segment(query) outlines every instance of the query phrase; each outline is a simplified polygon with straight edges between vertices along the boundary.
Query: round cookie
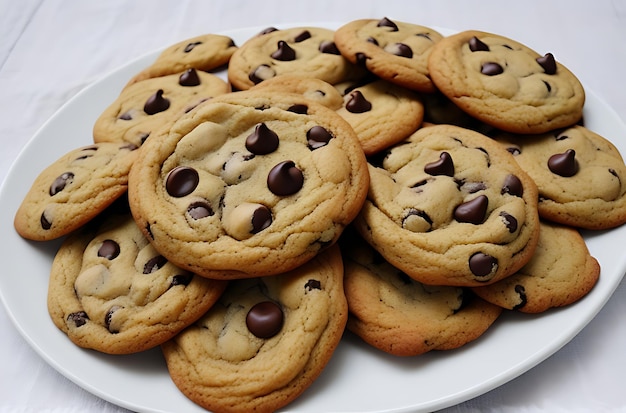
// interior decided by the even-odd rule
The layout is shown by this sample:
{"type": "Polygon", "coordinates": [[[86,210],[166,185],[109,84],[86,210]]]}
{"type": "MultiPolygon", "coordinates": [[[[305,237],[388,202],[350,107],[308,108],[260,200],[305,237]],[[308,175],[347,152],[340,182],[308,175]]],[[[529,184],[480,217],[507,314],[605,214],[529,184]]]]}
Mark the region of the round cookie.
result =
{"type": "Polygon", "coordinates": [[[297,267],[336,241],[344,228],[356,216],[366,196],[369,179],[366,160],[354,131],[336,112],[296,94],[265,93],[261,91],[242,91],[217,97],[175,123],[172,128],[146,142],[129,175],[129,200],[133,214],[146,235],[163,255],[180,266],[204,276],[229,279],[278,274],[297,267]]]}
{"type": "Polygon", "coordinates": [[[516,310],[526,313],[539,313],[555,307],[560,307],[574,303],[586,295],[596,283],[600,274],[600,266],[596,259],[591,256],[583,238],[577,230],[571,227],[542,221],[538,245],[532,259],[518,272],[500,281],[490,285],[472,289],[477,295],[490,302],[509,310],[516,310]]]}
{"type": "Polygon", "coordinates": [[[163,50],[151,65],[135,75],[128,83],[128,85],[145,79],[164,76],[183,72],[189,69],[194,69],[207,72],[218,68],[228,63],[230,58],[237,48],[233,40],[227,36],[215,34],[204,34],[199,36],[193,37],[174,44],[163,50]]]}
{"type": "Polygon", "coordinates": [[[575,124],[581,118],[585,95],[583,87],[577,78],[550,53],[542,56],[525,45],[500,35],[485,32],[470,30],[446,37],[434,46],[428,61],[428,69],[435,86],[465,112],[485,123],[504,131],[519,133],[541,133],[575,124]]]}
{"type": "Polygon", "coordinates": [[[568,128],[537,135],[500,135],[496,139],[514,155],[515,159],[536,183],[539,189],[539,213],[541,217],[555,222],[586,229],[597,230],[614,228],[626,222],[626,166],[619,151],[610,141],[585,127],[576,125],[568,128]]]}
{"type": "Polygon", "coordinates": [[[317,78],[332,84],[338,83],[360,72],[338,52],[333,40],[335,31],[319,27],[295,27],[281,30],[270,30],[249,39],[239,47],[230,60],[228,68],[228,78],[235,89],[245,90],[265,80],[284,74],[296,74],[300,76],[317,78]]]}
{"type": "Polygon", "coordinates": [[[331,84],[320,79],[308,77],[304,77],[293,74],[284,74],[266,80],[250,88],[252,90],[268,90],[269,94],[275,91],[279,93],[297,93],[308,99],[312,100],[329,108],[335,110],[340,109],[343,105],[343,97],[337,89],[331,84]]]}
{"type": "Polygon", "coordinates": [[[228,412],[272,412],[290,403],[310,386],[328,363],[344,332],[348,311],[343,288],[343,267],[339,248],[335,245],[297,269],[275,276],[232,281],[218,302],[197,322],[161,346],[171,377],[178,388],[195,403],[211,411],[228,412]]]}
{"type": "Polygon", "coordinates": [[[536,246],[539,233],[539,221],[537,209],[537,189],[533,181],[514,160],[513,156],[492,139],[473,131],[450,125],[434,125],[420,129],[405,140],[394,146],[379,157],[377,166],[370,164],[370,186],[367,199],[354,224],[365,240],[384,256],[387,261],[416,280],[430,285],[477,286],[497,281],[514,273],[529,261],[536,246]]]}
{"type": "Polygon", "coordinates": [[[48,311],[55,325],[67,335],[78,346],[112,354],[130,354],[158,346],[198,319],[214,304],[226,286],[226,282],[206,279],[187,272],[171,264],[153,248],[138,228],[127,209],[126,214],[109,214],[97,225],[89,225],[66,239],[54,258],[51,270],[48,294],[48,311]]]}
{"type": "Polygon", "coordinates": [[[125,87],[115,101],[104,110],[95,121],[93,129],[93,138],[95,142],[128,142],[140,147],[148,137],[159,129],[165,127],[202,102],[210,99],[215,96],[230,92],[230,87],[227,82],[215,75],[193,69],[189,69],[180,73],[142,80],[125,87]]]}
{"type": "Polygon", "coordinates": [[[14,228],[24,238],[37,241],[44,241],[59,238],[79,228],[91,220],[116,200],[127,192],[128,173],[136,157],[136,146],[126,143],[113,143],[103,142],[71,150],[44,169],[33,182],[14,216],[14,228]]]}
{"type": "Polygon", "coordinates": [[[431,286],[419,283],[391,265],[357,235],[344,233],[340,241],[344,259],[345,271],[344,286],[349,308],[349,316],[347,328],[372,346],[387,353],[398,356],[412,356],[422,354],[432,350],[448,350],[460,347],[482,336],[499,316],[502,311],[501,307],[478,298],[468,288],[448,286],[431,286]]]}
{"type": "Polygon", "coordinates": [[[441,34],[430,28],[411,23],[392,20],[384,18],[379,20],[373,19],[361,19],[352,21],[338,28],[334,37],[337,47],[349,61],[365,68],[379,77],[403,87],[422,92],[433,92],[435,88],[430,78],[428,66],[428,59],[434,45],[443,38],[441,34]]]}

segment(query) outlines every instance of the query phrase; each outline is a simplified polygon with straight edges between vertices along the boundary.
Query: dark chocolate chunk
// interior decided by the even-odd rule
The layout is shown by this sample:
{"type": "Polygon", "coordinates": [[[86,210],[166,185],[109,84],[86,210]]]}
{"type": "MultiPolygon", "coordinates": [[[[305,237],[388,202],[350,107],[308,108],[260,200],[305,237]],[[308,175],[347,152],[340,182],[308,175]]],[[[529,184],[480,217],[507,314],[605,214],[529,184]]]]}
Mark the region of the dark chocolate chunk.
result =
{"type": "Polygon", "coordinates": [[[111,333],[115,334],[119,332],[119,330],[112,328],[111,323],[113,314],[118,310],[122,308],[121,306],[115,305],[114,304],[107,312],[105,316],[104,323],[106,327],[111,333]]]}
{"type": "Polygon", "coordinates": [[[487,62],[482,65],[481,69],[481,73],[485,75],[492,76],[500,74],[504,71],[501,65],[497,63],[493,62],[487,62]]]}
{"type": "Polygon", "coordinates": [[[345,106],[348,111],[352,113],[362,113],[370,111],[373,105],[367,100],[365,98],[361,92],[357,90],[350,93],[350,97],[348,101],[345,106]]]}
{"type": "Polygon", "coordinates": [[[469,267],[471,271],[475,276],[483,278],[487,277],[492,274],[496,270],[497,266],[497,259],[489,255],[479,252],[472,255],[469,260],[469,267]]]}
{"type": "Polygon", "coordinates": [[[472,52],[483,51],[490,51],[489,47],[475,36],[469,40],[469,45],[470,49],[472,52]]]}
{"type": "Polygon", "coordinates": [[[214,212],[210,205],[206,202],[195,202],[188,206],[187,211],[192,218],[196,220],[215,215],[214,212]]]}
{"type": "Polygon", "coordinates": [[[355,62],[358,66],[365,67],[366,67],[368,58],[366,54],[361,52],[357,52],[355,55],[355,62]]]}
{"type": "Polygon", "coordinates": [[[169,194],[174,197],[182,197],[187,195],[194,191],[199,182],[199,173],[194,169],[189,167],[179,166],[170,171],[166,179],[166,189],[169,194]]]}
{"type": "Polygon", "coordinates": [[[454,211],[454,218],[460,222],[469,223],[478,225],[483,223],[485,219],[488,205],[488,197],[484,195],[481,195],[471,200],[463,203],[457,206],[454,211]]]}
{"type": "Polygon", "coordinates": [[[157,271],[164,266],[168,262],[166,258],[160,255],[157,255],[146,262],[143,269],[143,274],[150,274],[157,271]]]}
{"type": "Polygon", "coordinates": [[[48,230],[51,228],[52,224],[51,220],[47,217],[44,215],[46,215],[46,211],[45,211],[41,213],[40,222],[41,226],[44,230],[48,230]]]}
{"type": "Polygon", "coordinates": [[[72,321],[76,327],[80,327],[86,324],[89,319],[87,313],[83,311],[79,311],[79,312],[70,313],[67,318],[67,321],[72,321]]]}
{"type": "Polygon", "coordinates": [[[394,31],[394,32],[399,30],[397,25],[392,21],[386,17],[384,17],[377,23],[377,27],[387,27],[393,29],[390,31],[394,31]]]}
{"type": "Polygon", "coordinates": [[[296,59],[296,54],[295,50],[290,47],[284,40],[278,41],[277,50],[272,53],[271,56],[273,58],[280,61],[292,61],[296,59]]]}
{"type": "Polygon", "coordinates": [[[192,42],[187,44],[184,49],[184,52],[187,53],[191,52],[196,46],[202,44],[202,42],[198,41],[196,42],[192,42]]]}
{"type": "Polygon", "coordinates": [[[523,185],[520,179],[516,175],[509,174],[505,179],[501,191],[502,196],[507,193],[514,196],[523,197],[523,185]]]}
{"type": "Polygon", "coordinates": [[[71,172],[65,172],[56,178],[50,186],[49,191],[50,196],[53,196],[64,189],[68,183],[71,183],[75,175],[71,172]]]}
{"type": "Polygon", "coordinates": [[[389,46],[385,48],[385,50],[392,54],[396,56],[408,58],[412,58],[413,54],[412,49],[407,45],[403,43],[396,43],[393,45],[389,46]]]}
{"type": "Polygon", "coordinates": [[[301,42],[310,38],[311,38],[311,35],[309,31],[307,30],[305,30],[301,32],[301,33],[294,37],[294,42],[297,43],[301,42]]]}
{"type": "Polygon", "coordinates": [[[294,161],[283,161],[272,168],[269,173],[267,179],[267,185],[271,192],[280,196],[286,196],[294,194],[302,188],[304,180],[304,177],[302,173],[295,165],[294,161]]]}
{"type": "Polygon", "coordinates": [[[569,149],[565,152],[560,154],[556,154],[551,156],[548,161],[548,166],[551,172],[560,176],[565,177],[569,177],[573,176],[578,172],[579,168],[578,164],[575,158],[575,152],[573,149],[569,149]]]}
{"type": "Polygon", "coordinates": [[[333,137],[328,130],[321,126],[313,126],[307,133],[307,140],[309,149],[314,150],[324,146],[328,144],[333,137]]]}
{"type": "Polygon", "coordinates": [[[284,320],[284,315],[280,306],[271,301],[264,301],[253,306],[249,311],[246,317],[246,326],[252,334],[259,338],[267,339],[272,337],[279,333],[282,328],[284,320]]]}
{"type": "Polygon", "coordinates": [[[108,239],[103,241],[98,251],[97,255],[106,259],[111,260],[115,259],[120,253],[120,248],[119,244],[115,241],[108,239]]]}
{"type": "Polygon", "coordinates": [[[499,215],[502,219],[505,225],[509,231],[510,233],[514,233],[517,230],[518,226],[518,222],[516,218],[510,214],[504,211],[501,211],[499,215]]]}
{"type": "Polygon", "coordinates": [[[170,286],[170,288],[174,286],[180,285],[187,286],[191,282],[193,278],[193,274],[178,274],[180,275],[175,275],[172,279],[170,286]]]}
{"type": "Polygon", "coordinates": [[[547,53],[542,57],[537,58],[536,60],[539,65],[543,68],[545,73],[551,75],[555,74],[557,70],[557,67],[556,62],[554,57],[551,53],[547,53]]]}
{"type": "Polygon", "coordinates": [[[196,70],[191,67],[181,74],[179,78],[179,85],[189,87],[197,86],[201,83],[196,70]]]}
{"type": "Polygon", "coordinates": [[[149,115],[153,115],[164,111],[168,109],[170,105],[170,101],[166,98],[163,97],[164,90],[160,89],[154,94],[148,98],[144,106],[144,112],[149,115]]]}
{"type": "Polygon", "coordinates": [[[322,41],[319,46],[318,50],[322,53],[337,55],[340,55],[340,52],[336,45],[333,41],[327,41],[329,40],[325,41],[322,41]]]}
{"type": "Polygon", "coordinates": [[[294,113],[301,114],[307,114],[308,112],[308,106],[305,104],[295,104],[291,106],[287,109],[287,110],[294,113]]]}
{"type": "Polygon", "coordinates": [[[440,155],[440,159],[436,161],[426,164],[423,170],[430,175],[437,176],[437,175],[454,176],[454,164],[451,155],[447,152],[443,151],[440,155]]]}
{"type": "Polygon", "coordinates": [[[259,155],[265,155],[273,152],[278,148],[279,142],[279,137],[275,132],[269,129],[265,123],[257,124],[253,133],[246,138],[245,147],[254,154],[259,155]]]}
{"type": "Polygon", "coordinates": [[[252,233],[255,234],[265,229],[271,225],[272,221],[272,214],[269,208],[261,205],[254,211],[251,219],[252,225],[252,233]]]}
{"type": "Polygon", "coordinates": [[[307,281],[304,287],[306,290],[310,291],[314,289],[321,290],[321,283],[319,280],[311,279],[307,281]]]}

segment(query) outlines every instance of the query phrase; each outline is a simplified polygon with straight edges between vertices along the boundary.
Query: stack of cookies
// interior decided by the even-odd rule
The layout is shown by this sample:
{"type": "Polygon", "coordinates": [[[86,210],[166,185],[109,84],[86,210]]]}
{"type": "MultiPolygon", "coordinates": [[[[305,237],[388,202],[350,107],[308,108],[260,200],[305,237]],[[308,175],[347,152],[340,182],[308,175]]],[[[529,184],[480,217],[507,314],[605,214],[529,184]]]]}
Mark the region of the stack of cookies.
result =
{"type": "Polygon", "coordinates": [[[550,53],[541,54],[514,40],[490,33],[467,30],[447,37],[428,27],[383,18],[351,21],[335,30],[317,27],[269,28],[238,46],[228,37],[208,33],[170,46],[149,67],[132,77],[94,124],[93,139],[48,166],[35,181],[15,216],[15,228],[22,237],[38,241],[65,238],[51,267],[48,306],[52,321],[78,346],[112,354],[129,354],[161,346],[173,383],[199,406],[216,412],[273,411],[289,404],[311,385],[328,363],[346,329],[383,352],[403,357],[457,348],[482,336],[505,310],[538,313],[577,302],[593,288],[600,274],[599,262],[591,255],[579,230],[609,230],[626,222],[626,166],[617,149],[607,139],[585,128],[581,118],[586,95],[578,79],[550,53]]]}

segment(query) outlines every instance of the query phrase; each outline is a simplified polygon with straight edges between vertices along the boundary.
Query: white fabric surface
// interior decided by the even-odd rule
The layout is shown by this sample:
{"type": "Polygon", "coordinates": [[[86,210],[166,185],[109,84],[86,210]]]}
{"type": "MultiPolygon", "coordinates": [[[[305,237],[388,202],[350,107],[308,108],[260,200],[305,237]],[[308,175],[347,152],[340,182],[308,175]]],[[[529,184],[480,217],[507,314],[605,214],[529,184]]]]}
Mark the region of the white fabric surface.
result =
{"type": "MultiPolygon", "coordinates": [[[[504,2],[360,0],[353,2],[322,0],[307,2],[268,0],[257,2],[242,0],[159,0],[90,2],[75,0],[0,0],[0,137],[2,144],[0,155],[0,180],[4,180],[12,162],[37,129],[66,101],[80,90],[115,68],[138,56],[194,35],[250,26],[266,26],[290,23],[333,21],[345,22],[359,18],[391,18],[430,26],[491,31],[522,41],[530,46],[550,44],[552,52],[581,79],[584,85],[615,109],[622,119],[626,120],[626,3],[622,0],[579,0],[504,2]]],[[[604,308],[584,330],[553,356],[521,376],[481,396],[445,410],[449,412],[613,412],[626,411],[624,384],[626,377],[626,286],[622,283],[604,308]]],[[[45,412],[65,413],[89,411],[119,412],[124,410],[93,396],[59,374],[44,362],[17,332],[3,307],[0,312],[0,413],[45,412]]],[[[8,274],[0,272],[1,277],[16,277],[27,274],[8,274]]],[[[14,214],[2,209],[3,214],[14,214]]]]}

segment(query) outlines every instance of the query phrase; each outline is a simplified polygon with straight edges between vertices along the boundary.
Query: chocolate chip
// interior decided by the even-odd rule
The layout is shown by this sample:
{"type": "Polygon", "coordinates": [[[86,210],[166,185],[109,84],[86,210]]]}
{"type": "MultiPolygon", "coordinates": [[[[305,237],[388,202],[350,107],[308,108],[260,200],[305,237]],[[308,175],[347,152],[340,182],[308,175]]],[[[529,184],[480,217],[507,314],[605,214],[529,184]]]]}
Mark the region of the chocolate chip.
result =
{"type": "Polygon", "coordinates": [[[302,172],[296,167],[294,161],[283,161],[272,168],[269,173],[267,179],[267,185],[271,192],[276,195],[283,196],[291,195],[297,192],[302,188],[304,179],[302,172]]]}
{"type": "Polygon", "coordinates": [[[119,244],[115,241],[108,239],[103,241],[98,251],[97,255],[106,259],[111,260],[115,259],[120,253],[120,248],[119,244]]]}
{"type": "Polygon", "coordinates": [[[143,269],[143,274],[149,274],[153,273],[157,271],[164,266],[168,262],[166,258],[160,255],[157,255],[146,262],[143,269]]]}
{"type": "Polygon", "coordinates": [[[179,166],[170,171],[166,179],[166,189],[169,194],[174,197],[183,197],[194,191],[199,182],[199,173],[194,169],[189,167],[179,166]]]}
{"type": "Polygon", "coordinates": [[[278,148],[279,142],[279,138],[276,133],[269,129],[265,123],[257,124],[253,133],[246,138],[245,147],[254,154],[259,155],[265,155],[273,152],[278,148]]]}
{"type": "Polygon", "coordinates": [[[170,288],[174,286],[181,285],[185,286],[189,285],[193,278],[193,274],[181,274],[173,276],[170,286],[170,288]]]}
{"type": "Polygon", "coordinates": [[[514,156],[520,155],[521,153],[521,148],[519,147],[514,146],[510,146],[505,149],[514,156]]]}
{"type": "Polygon", "coordinates": [[[265,64],[261,64],[250,72],[248,77],[250,81],[252,81],[255,85],[265,80],[272,78],[276,75],[275,71],[269,66],[265,64]]]}
{"type": "Polygon", "coordinates": [[[514,286],[514,291],[519,295],[520,299],[520,303],[516,305],[511,309],[516,310],[517,310],[525,306],[527,302],[527,297],[526,295],[524,286],[518,284],[514,286]]]}
{"type": "Polygon", "coordinates": [[[407,45],[403,43],[394,43],[384,48],[384,50],[396,56],[408,58],[412,58],[413,54],[412,49],[407,45]]]}
{"type": "Polygon", "coordinates": [[[426,164],[423,170],[430,175],[437,176],[437,175],[454,176],[454,164],[451,155],[447,152],[441,152],[439,160],[426,164]]]}
{"type": "Polygon", "coordinates": [[[263,230],[270,226],[272,222],[272,214],[269,208],[265,207],[266,206],[261,205],[254,211],[251,219],[252,225],[252,233],[254,234],[258,233],[263,230]]]}
{"type": "Polygon", "coordinates": [[[372,107],[372,105],[363,95],[360,91],[357,90],[350,93],[350,97],[348,101],[345,106],[348,111],[352,113],[362,113],[370,111],[372,107]]]}
{"type": "Polygon", "coordinates": [[[510,214],[504,211],[501,211],[499,215],[502,219],[505,225],[509,231],[510,233],[514,233],[517,230],[518,226],[518,222],[516,218],[510,214]]]}
{"type": "Polygon", "coordinates": [[[551,172],[563,177],[570,177],[575,175],[578,171],[579,167],[577,162],[575,158],[575,152],[573,149],[569,149],[565,152],[560,154],[556,154],[551,156],[548,161],[548,166],[551,172]]]}
{"type": "Polygon", "coordinates": [[[187,211],[192,218],[196,220],[215,215],[214,212],[210,205],[206,202],[200,202],[195,202],[188,206],[187,211]]]}
{"type": "Polygon", "coordinates": [[[424,211],[411,208],[404,217],[402,221],[402,228],[415,232],[427,232],[431,230],[433,222],[429,215],[424,211]]]}
{"type": "Polygon", "coordinates": [[[200,85],[200,77],[199,79],[196,69],[190,68],[181,74],[179,78],[179,85],[189,87],[197,86],[200,85]]]}
{"type": "Polygon", "coordinates": [[[482,65],[481,69],[481,73],[485,75],[492,76],[500,74],[504,71],[501,65],[497,63],[493,62],[487,62],[482,65]]]}
{"type": "Polygon", "coordinates": [[[494,273],[497,268],[497,259],[489,255],[479,252],[472,255],[469,260],[469,267],[471,271],[475,276],[483,278],[488,276],[493,273],[494,273]]]}
{"type": "Polygon", "coordinates": [[[458,222],[469,223],[478,225],[483,223],[485,219],[488,205],[488,197],[484,195],[481,195],[471,200],[463,203],[457,206],[454,211],[454,217],[458,222]]]}
{"type": "Polygon", "coordinates": [[[306,290],[310,291],[314,289],[321,290],[321,282],[318,280],[313,279],[309,279],[306,283],[304,287],[306,290]]]}
{"type": "Polygon", "coordinates": [[[163,97],[164,90],[160,89],[154,94],[148,98],[144,106],[144,112],[149,115],[153,115],[164,111],[168,109],[170,105],[170,101],[166,98],[163,97]]]}
{"type": "Polygon", "coordinates": [[[194,48],[203,43],[200,41],[195,42],[189,43],[185,46],[184,51],[186,53],[187,53],[191,52],[194,48]]]}
{"type": "Polygon", "coordinates": [[[53,196],[64,189],[68,183],[72,182],[75,175],[71,172],[65,172],[56,178],[50,186],[49,191],[50,196],[53,196]]]}
{"type": "Polygon", "coordinates": [[[374,38],[373,37],[369,37],[365,40],[368,42],[373,44],[377,46],[379,46],[379,42],[374,38]]]}
{"type": "Polygon", "coordinates": [[[72,321],[76,327],[80,327],[86,324],[89,319],[87,313],[83,311],[79,311],[79,312],[70,313],[67,318],[67,321],[72,321]]]}
{"type": "Polygon", "coordinates": [[[469,47],[472,52],[481,51],[490,51],[489,47],[475,36],[469,40],[469,47]]]}
{"type": "Polygon", "coordinates": [[[328,130],[321,126],[314,126],[308,130],[306,135],[309,149],[314,150],[324,146],[328,144],[333,137],[328,130]]]}
{"type": "Polygon", "coordinates": [[[537,58],[536,60],[539,65],[543,68],[545,73],[549,75],[552,75],[556,73],[557,69],[557,67],[556,62],[554,57],[551,53],[547,53],[542,57],[537,58]]]}
{"type": "Polygon", "coordinates": [[[42,229],[47,230],[48,230],[51,228],[52,224],[51,220],[47,217],[45,216],[46,212],[45,210],[41,215],[40,218],[40,222],[42,229]]]}
{"type": "Polygon", "coordinates": [[[509,174],[505,179],[501,191],[502,196],[507,193],[514,196],[523,197],[523,185],[520,179],[516,175],[509,174]]]}
{"type": "Polygon", "coordinates": [[[115,334],[119,332],[119,330],[111,326],[112,317],[115,312],[122,308],[121,306],[115,305],[114,304],[107,312],[105,316],[104,323],[106,327],[111,333],[115,334]]]}
{"type": "Polygon", "coordinates": [[[304,104],[295,104],[286,109],[290,112],[291,112],[299,114],[307,114],[308,112],[308,106],[304,104]]]}
{"type": "Polygon", "coordinates": [[[118,117],[118,119],[123,120],[132,120],[132,116],[130,112],[126,112],[122,114],[118,117]]]}
{"type": "Polygon", "coordinates": [[[377,27],[387,27],[393,29],[390,31],[394,31],[394,32],[399,30],[397,25],[392,21],[386,17],[384,17],[377,23],[377,27]]]}
{"type": "Polygon", "coordinates": [[[271,56],[273,58],[280,61],[292,61],[296,59],[296,54],[295,50],[290,47],[286,42],[282,40],[278,42],[277,50],[272,53],[271,56]]]}
{"type": "Polygon", "coordinates": [[[333,41],[327,41],[322,41],[319,46],[318,50],[322,53],[328,54],[339,55],[340,55],[340,52],[336,45],[333,41]]]}
{"type": "Polygon", "coordinates": [[[274,27],[269,27],[264,29],[258,33],[259,36],[271,33],[277,31],[278,29],[274,27]]]}
{"type": "Polygon", "coordinates": [[[368,58],[366,54],[361,52],[357,52],[355,55],[355,60],[357,65],[362,67],[366,67],[367,61],[368,58]]]}
{"type": "Polygon", "coordinates": [[[249,311],[246,317],[246,326],[252,334],[259,338],[267,339],[272,337],[279,333],[282,328],[284,320],[284,315],[282,309],[276,303],[269,301],[264,301],[253,306],[249,311]]]}
{"type": "Polygon", "coordinates": [[[305,30],[301,32],[301,33],[294,37],[294,42],[298,43],[308,39],[311,38],[311,35],[309,31],[307,30],[305,30]]]}

